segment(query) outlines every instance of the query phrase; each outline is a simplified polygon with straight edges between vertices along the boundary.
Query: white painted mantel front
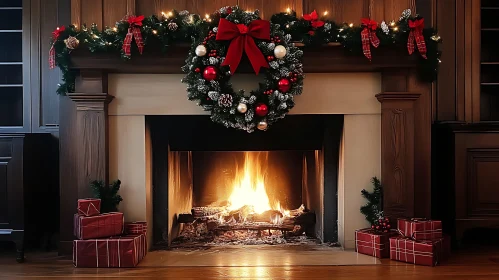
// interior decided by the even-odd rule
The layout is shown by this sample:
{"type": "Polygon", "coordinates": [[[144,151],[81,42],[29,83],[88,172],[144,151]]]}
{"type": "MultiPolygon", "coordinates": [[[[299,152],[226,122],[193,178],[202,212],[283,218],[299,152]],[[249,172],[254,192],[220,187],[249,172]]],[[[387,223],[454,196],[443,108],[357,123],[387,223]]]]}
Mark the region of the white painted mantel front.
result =
{"type": "MultiPolygon", "coordinates": [[[[290,114],[344,114],[344,128],[340,156],[339,183],[338,187],[339,241],[347,249],[354,249],[354,230],[369,226],[358,209],[366,202],[361,196],[361,190],[371,188],[370,180],[374,176],[381,177],[381,104],[374,96],[381,92],[381,75],[377,73],[325,73],[306,75],[303,94],[295,99],[297,104],[290,114]]],[[[180,81],[183,75],[175,74],[109,74],[109,94],[115,97],[109,106],[109,175],[111,180],[118,178],[123,182],[121,192],[124,199],[120,206],[127,221],[146,220],[152,227],[152,214],[151,155],[149,134],[145,121],[146,115],[195,115],[208,114],[193,102],[187,100],[185,86],[180,81]]],[[[234,76],[232,83],[246,89],[250,89],[256,84],[254,76],[243,74],[234,76]]],[[[152,230],[148,230],[148,239],[152,242],[152,230]]]]}

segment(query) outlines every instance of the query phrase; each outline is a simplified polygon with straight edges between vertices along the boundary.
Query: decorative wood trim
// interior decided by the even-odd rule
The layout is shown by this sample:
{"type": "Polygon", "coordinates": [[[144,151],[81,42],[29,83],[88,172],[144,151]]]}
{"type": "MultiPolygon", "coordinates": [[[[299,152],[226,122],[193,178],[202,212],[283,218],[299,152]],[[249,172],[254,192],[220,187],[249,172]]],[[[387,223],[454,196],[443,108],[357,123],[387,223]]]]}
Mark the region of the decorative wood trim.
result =
{"type": "Polygon", "coordinates": [[[108,116],[107,109],[112,97],[107,94],[107,74],[100,71],[92,70],[94,71],[82,71],[76,82],[76,93],[67,94],[76,104],[77,149],[79,150],[77,157],[77,176],[78,198],[87,197],[90,195],[89,183],[93,180],[103,180],[107,186],[108,182],[108,116]]]}
{"type": "Polygon", "coordinates": [[[470,42],[468,46],[471,50],[470,63],[471,67],[467,67],[471,72],[467,74],[471,75],[471,92],[468,92],[467,95],[471,95],[472,117],[472,122],[479,122],[481,118],[480,109],[480,94],[481,96],[480,76],[481,68],[480,70],[481,54],[481,1],[477,1],[467,0],[469,4],[469,9],[466,10],[471,12],[471,21],[465,21],[467,22],[471,22],[471,38],[470,42]]]}

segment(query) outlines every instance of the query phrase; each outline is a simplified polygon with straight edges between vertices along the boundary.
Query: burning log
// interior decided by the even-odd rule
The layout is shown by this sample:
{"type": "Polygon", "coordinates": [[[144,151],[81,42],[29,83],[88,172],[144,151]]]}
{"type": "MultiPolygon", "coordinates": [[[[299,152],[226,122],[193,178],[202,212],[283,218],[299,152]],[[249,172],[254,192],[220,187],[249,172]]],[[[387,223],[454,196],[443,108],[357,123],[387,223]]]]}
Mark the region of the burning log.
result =
{"type": "Polygon", "coordinates": [[[255,222],[268,222],[280,220],[283,216],[281,212],[277,210],[269,210],[259,214],[255,214],[251,215],[250,220],[251,220],[255,222]]]}
{"type": "Polygon", "coordinates": [[[213,207],[207,206],[209,207],[193,207],[191,211],[192,214],[194,218],[201,218],[215,215],[216,214],[220,213],[226,210],[226,207],[213,207]]]}
{"type": "Polygon", "coordinates": [[[226,231],[243,230],[254,230],[258,231],[267,230],[272,230],[291,231],[294,229],[294,225],[273,224],[269,223],[248,223],[248,224],[226,225],[221,225],[216,228],[216,230],[226,231]]]}
{"type": "Polygon", "coordinates": [[[254,208],[253,207],[249,205],[246,205],[236,210],[229,212],[229,216],[234,218],[237,222],[242,222],[246,220],[254,210],[254,208]]]}
{"type": "Polygon", "coordinates": [[[178,222],[181,223],[190,223],[194,222],[195,219],[193,215],[191,214],[179,214],[178,217],[178,222]]]}

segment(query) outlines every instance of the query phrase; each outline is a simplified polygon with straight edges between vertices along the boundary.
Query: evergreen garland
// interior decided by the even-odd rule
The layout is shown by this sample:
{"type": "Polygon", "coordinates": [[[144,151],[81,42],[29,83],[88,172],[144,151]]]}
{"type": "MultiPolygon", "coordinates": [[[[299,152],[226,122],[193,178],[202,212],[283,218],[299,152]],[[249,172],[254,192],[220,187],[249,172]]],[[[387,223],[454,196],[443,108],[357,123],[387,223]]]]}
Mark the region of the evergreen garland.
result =
{"type": "MultiPolygon", "coordinates": [[[[119,21],[114,28],[105,27],[104,31],[100,31],[97,26],[93,25],[89,28],[84,25],[80,28],[72,25],[67,27],[52,42],[55,52],[55,62],[62,72],[62,80],[56,93],[64,95],[69,92],[74,92],[76,74],[71,68],[70,50],[66,45],[64,41],[70,36],[74,37],[91,52],[106,52],[121,53],[124,60],[131,58],[122,54],[122,47],[129,25],[127,21],[119,21]]],[[[226,6],[208,17],[202,18],[198,15],[190,14],[186,11],[173,11],[160,17],[150,16],[144,20],[141,30],[145,45],[145,50],[152,49],[158,46],[165,52],[170,45],[180,42],[190,42],[199,38],[199,34],[205,34],[216,26],[220,13],[232,8],[226,6]]],[[[320,45],[326,43],[339,43],[352,53],[362,55],[361,27],[345,24],[337,24],[332,21],[324,20],[324,25],[316,28],[311,27],[311,22],[303,19],[298,19],[294,10],[287,13],[280,13],[272,16],[271,23],[279,25],[286,33],[291,35],[291,41],[300,42],[306,45],[320,45]]],[[[411,17],[410,10],[406,10],[397,22],[387,25],[386,23],[377,29],[376,33],[381,42],[380,47],[387,46],[393,46],[405,48],[409,32],[408,19],[418,19],[420,16],[411,17]]],[[[426,81],[431,81],[435,80],[441,53],[438,49],[438,44],[442,41],[433,28],[426,28],[423,32],[427,48],[427,59],[420,58],[420,77],[426,81]]],[[[137,54],[136,47],[133,43],[132,53],[137,54]]]]}
{"type": "Polygon", "coordinates": [[[120,180],[116,180],[106,187],[104,183],[105,182],[96,180],[91,182],[91,187],[95,198],[101,199],[101,213],[117,212],[117,207],[121,201],[123,201],[122,197],[118,193],[119,189],[120,191],[121,182],[120,180]]]}

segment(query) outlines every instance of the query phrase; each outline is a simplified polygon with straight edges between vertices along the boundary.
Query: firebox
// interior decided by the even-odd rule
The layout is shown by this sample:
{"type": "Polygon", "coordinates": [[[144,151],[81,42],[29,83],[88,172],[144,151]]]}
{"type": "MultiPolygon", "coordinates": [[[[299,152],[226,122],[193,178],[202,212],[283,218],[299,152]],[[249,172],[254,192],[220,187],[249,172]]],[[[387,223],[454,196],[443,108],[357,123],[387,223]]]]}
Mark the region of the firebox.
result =
{"type": "Polygon", "coordinates": [[[338,219],[337,194],[339,153],[343,122],[343,115],[290,115],[266,131],[257,131],[250,134],[232,129],[228,129],[212,122],[208,116],[149,116],[145,119],[151,131],[153,183],[153,239],[156,246],[175,248],[220,245],[284,244],[306,240],[317,242],[336,242],[338,237],[338,219]]]}

